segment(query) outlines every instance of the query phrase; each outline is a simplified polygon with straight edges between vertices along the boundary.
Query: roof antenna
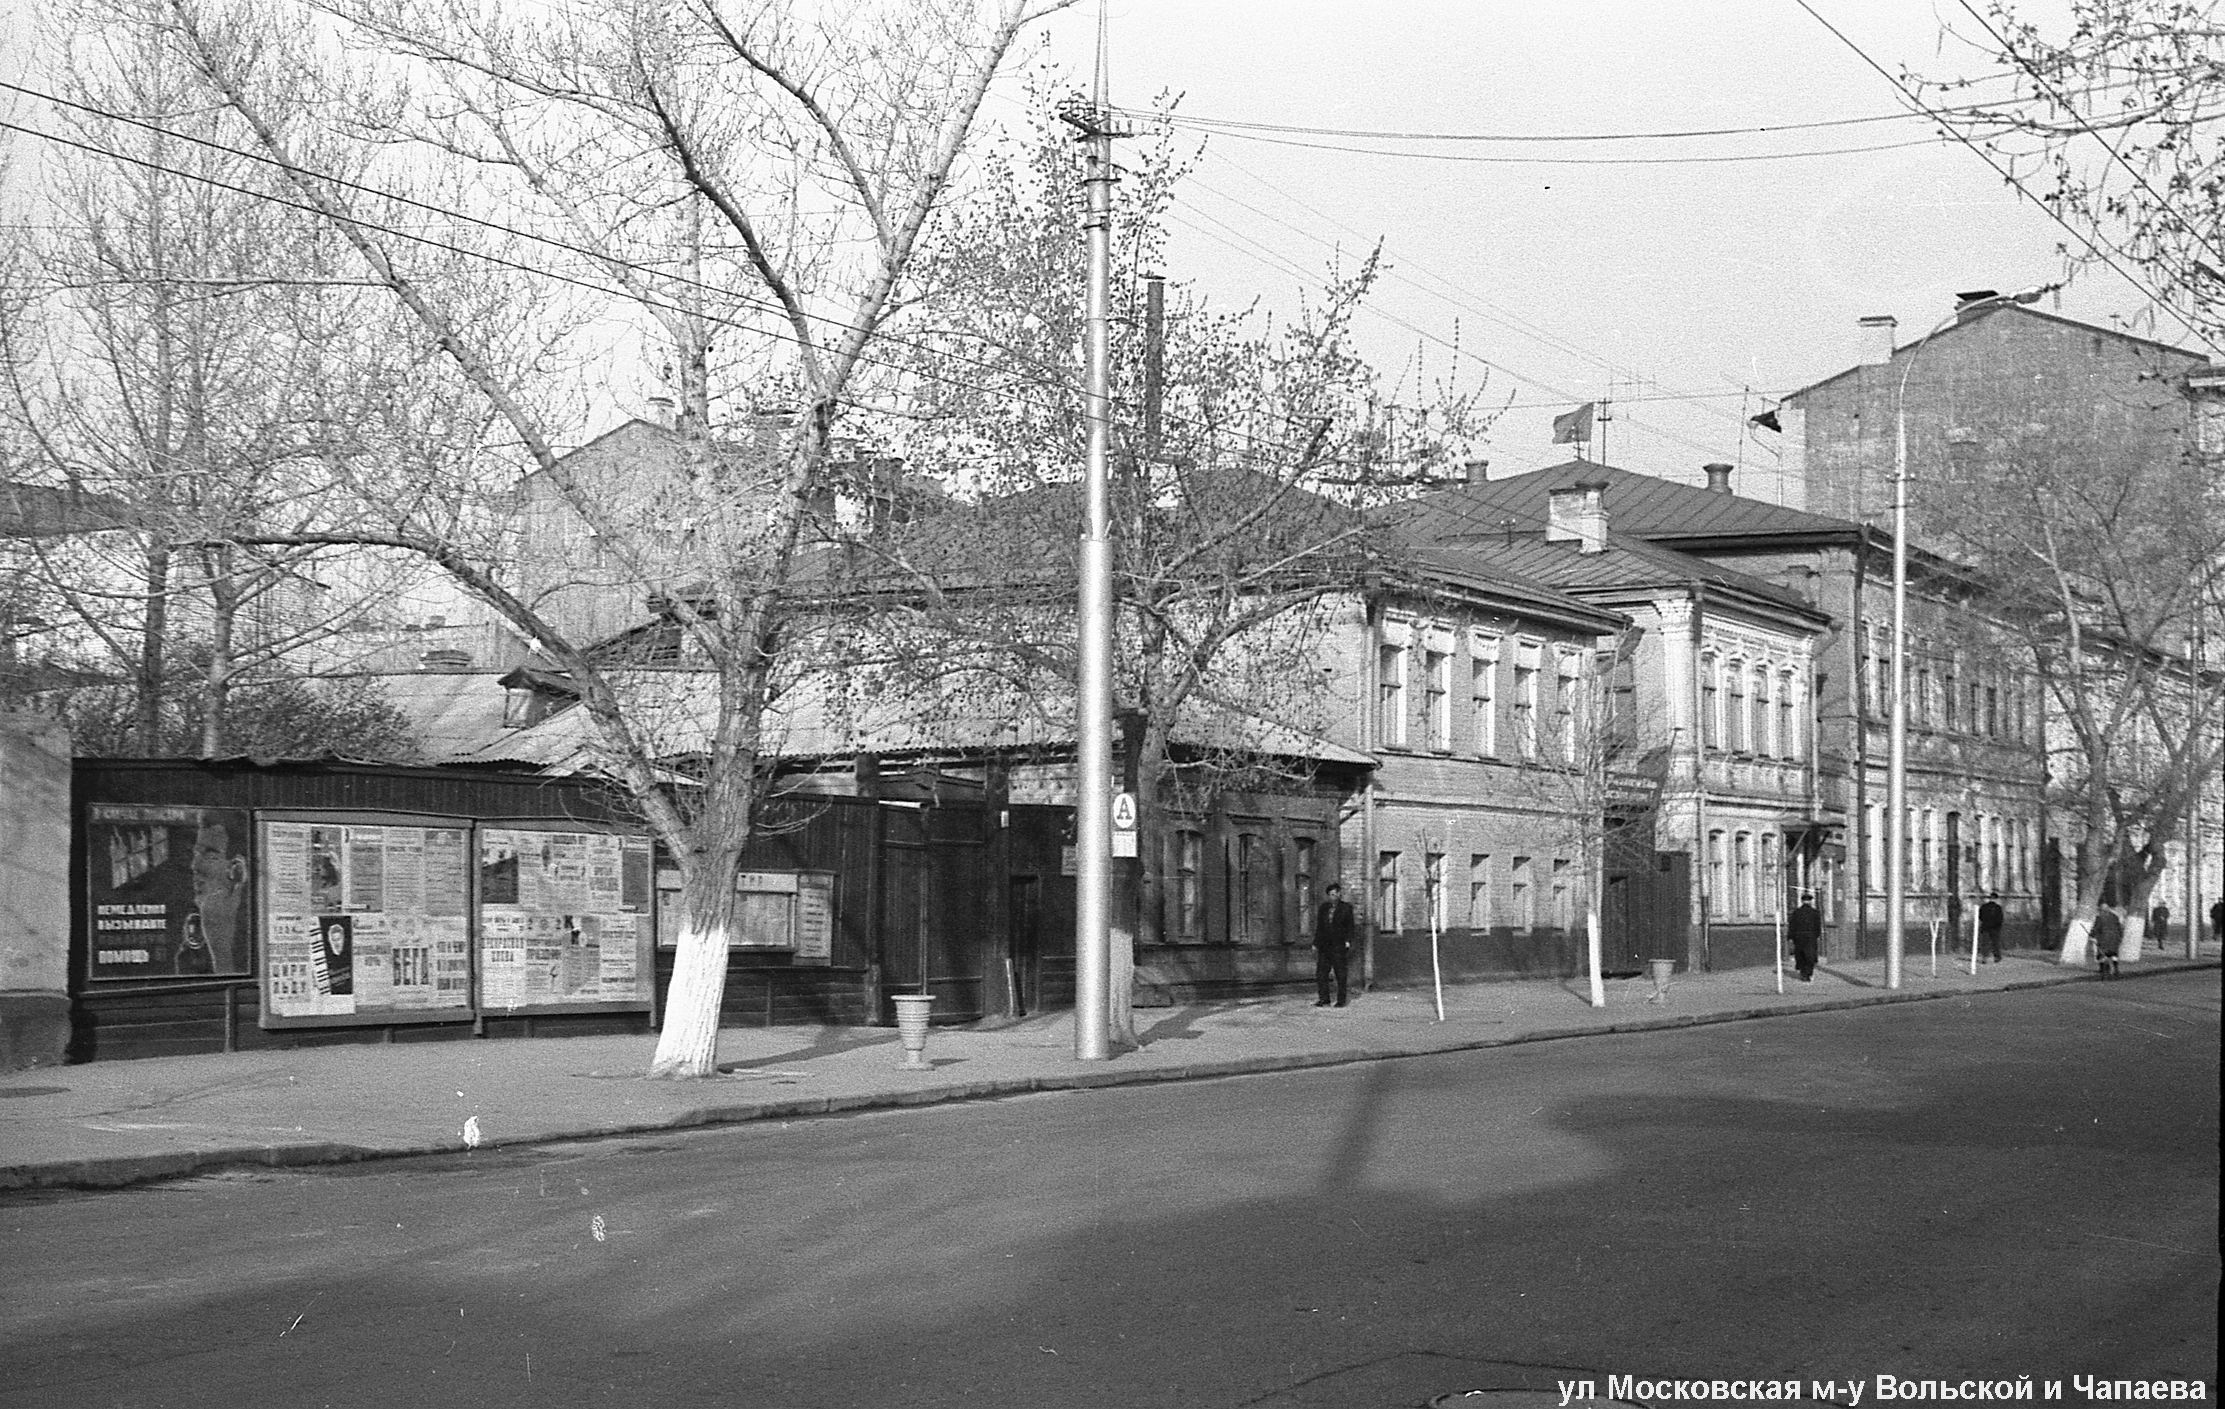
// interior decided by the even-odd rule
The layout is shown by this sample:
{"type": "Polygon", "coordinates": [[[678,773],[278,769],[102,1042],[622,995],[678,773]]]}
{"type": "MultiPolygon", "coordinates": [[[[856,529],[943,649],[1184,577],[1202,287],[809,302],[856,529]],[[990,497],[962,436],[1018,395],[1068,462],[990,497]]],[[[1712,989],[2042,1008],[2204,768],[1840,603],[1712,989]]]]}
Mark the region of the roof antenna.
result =
{"type": "Polygon", "coordinates": [[[1506,547],[1511,549],[1514,545],[1514,538],[1517,521],[1512,515],[1501,519],[1500,524],[1504,532],[1504,543],[1506,547]]]}

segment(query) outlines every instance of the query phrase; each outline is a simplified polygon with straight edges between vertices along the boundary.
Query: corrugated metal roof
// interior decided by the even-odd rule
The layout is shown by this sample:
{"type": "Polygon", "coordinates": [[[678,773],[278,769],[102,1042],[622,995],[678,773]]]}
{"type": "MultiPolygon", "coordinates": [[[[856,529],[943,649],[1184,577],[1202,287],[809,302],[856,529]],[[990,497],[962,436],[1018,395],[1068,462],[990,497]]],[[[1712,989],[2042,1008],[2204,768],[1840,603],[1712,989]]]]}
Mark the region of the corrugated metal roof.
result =
{"type": "Polygon", "coordinates": [[[1420,540],[1450,546],[1504,539],[1511,518],[1514,532],[1542,532],[1548,522],[1550,493],[1583,482],[1605,483],[1604,506],[1610,531],[1629,537],[1686,541],[1713,538],[1852,536],[1860,531],[1855,523],[1578,459],[1527,474],[1463,486],[1402,502],[1385,510],[1386,518],[1420,540]]]}

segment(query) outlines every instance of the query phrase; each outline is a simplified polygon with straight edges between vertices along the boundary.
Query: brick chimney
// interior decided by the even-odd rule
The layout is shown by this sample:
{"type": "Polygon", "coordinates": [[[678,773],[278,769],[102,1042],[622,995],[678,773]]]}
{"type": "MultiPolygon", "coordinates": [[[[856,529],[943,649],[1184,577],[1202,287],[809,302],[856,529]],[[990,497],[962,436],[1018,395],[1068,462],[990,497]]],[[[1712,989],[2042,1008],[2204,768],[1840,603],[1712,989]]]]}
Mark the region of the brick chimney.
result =
{"type": "Polygon", "coordinates": [[[1707,478],[1706,488],[1710,491],[1727,495],[1735,493],[1730,482],[1734,466],[1721,462],[1712,462],[1702,466],[1707,478]]]}
{"type": "Polygon", "coordinates": [[[1884,365],[1890,363],[1894,350],[1897,320],[1893,315],[1870,315],[1859,319],[1858,365],[1884,365]]]}
{"type": "Polygon", "coordinates": [[[1463,465],[1464,478],[1468,485],[1479,485],[1488,481],[1489,460],[1479,458],[1465,461],[1463,465]]]}
{"type": "Polygon", "coordinates": [[[1549,491],[1549,514],[1545,537],[1546,542],[1576,542],[1584,554],[1605,552],[1608,523],[1604,503],[1605,481],[1581,481],[1571,486],[1549,491]]]}

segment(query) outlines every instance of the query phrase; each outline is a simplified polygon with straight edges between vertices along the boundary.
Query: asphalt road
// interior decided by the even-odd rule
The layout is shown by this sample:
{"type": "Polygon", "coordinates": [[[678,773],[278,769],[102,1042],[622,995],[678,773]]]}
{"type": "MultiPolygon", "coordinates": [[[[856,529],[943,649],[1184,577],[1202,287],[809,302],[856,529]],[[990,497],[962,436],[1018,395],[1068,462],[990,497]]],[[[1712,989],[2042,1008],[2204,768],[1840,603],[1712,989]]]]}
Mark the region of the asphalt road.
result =
{"type": "Polygon", "coordinates": [[[2220,974],[2210,971],[1208,1082],[1080,1092],[954,1107],[305,1172],[245,1172],[107,1194],[11,1196],[0,1306],[0,1406],[639,1405],[1399,1406],[1464,1389],[1548,1387],[1565,1377],[1790,1379],[2200,1377],[2217,1397],[2220,974]]]}

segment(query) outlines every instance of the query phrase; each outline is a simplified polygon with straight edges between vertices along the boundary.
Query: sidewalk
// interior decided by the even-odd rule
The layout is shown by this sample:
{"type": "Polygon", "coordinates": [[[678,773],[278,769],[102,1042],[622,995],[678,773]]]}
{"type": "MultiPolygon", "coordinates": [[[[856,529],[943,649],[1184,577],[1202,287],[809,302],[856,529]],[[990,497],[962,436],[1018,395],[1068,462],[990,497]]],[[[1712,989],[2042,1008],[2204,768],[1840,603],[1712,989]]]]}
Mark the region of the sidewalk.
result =
{"type": "MultiPolygon", "coordinates": [[[[722,1031],[719,1078],[696,1082],[643,1081],[655,1036],[455,1041],[238,1053],[40,1068],[0,1076],[0,1188],[120,1186],[228,1166],[322,1164],[466,1149],[466,1121],[486,1147],[1057,1090],[1266,1072],[1601,1033],[1633,1031],[2095,981],[2092,969],[2059,969],[2049,957],[2023,953],[1967,973],[1965,963],[1920,952],[1904,960],[1902,988],[1886,990],[1882,959],[1825,966],[1810,984],[1765,969],[1677,976],[1663,1003],[1649,1002],[1650,979],[1609,981],[1605,1008],[1588,1007],[1583,980],[1477,983],[1447,989],[1442,1023],[1427,989],[1367,993],[1342,1010],[1287,998],[1137,1011],[1141,1048],[1098,1063],[1075,1060],[1070,1011],[1004,1025],[933,1029],[928,1040],[929,1071],[900,1070],[897,1032],[884,1028],[753,1028],[722,1031]]],[[[2205,943],[2198,960],[2153,956],[2124,967],[2124,977],[2219,967],[2219,946],[2205,943]]]]}

